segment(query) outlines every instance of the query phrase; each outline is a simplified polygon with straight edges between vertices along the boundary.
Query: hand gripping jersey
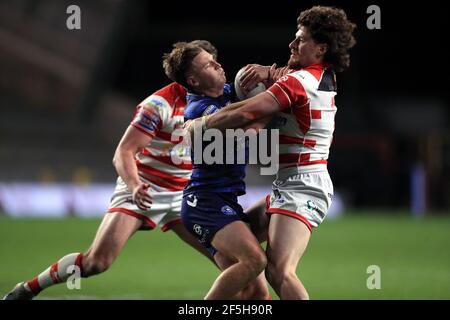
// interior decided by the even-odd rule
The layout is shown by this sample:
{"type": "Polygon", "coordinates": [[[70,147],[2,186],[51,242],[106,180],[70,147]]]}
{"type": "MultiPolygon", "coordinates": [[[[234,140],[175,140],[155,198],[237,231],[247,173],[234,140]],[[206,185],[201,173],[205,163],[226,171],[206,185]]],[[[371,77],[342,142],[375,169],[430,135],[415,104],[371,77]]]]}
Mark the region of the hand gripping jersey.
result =
{"type": "Polygon", "coordinates": [[[177,83],[172,83],[151,95],[138,105],[135,117],[130,124],[145,134],[153,138],[149,145],[142,149],[136,156],[136,162],[140,176],[154,184],[169,191],[179,191],[183,190],[188,181],[192,167],[189,154],[189,150],[184,149],[181,143],[182,128],[184,123],[184,109],[186,105],[186,89],[177,83]]]}
{"type": "Polygon", "coordinates": [[[280,132],[279,160],[280,166],[279,172],[301,173],[317,171],[325,171],[334,129],[336,108],[334,101],[337,89],[335,75],[332,69],[324,63],[309,66],[303,69],[294,71],[281,78],[267,90],[280,104],[282,111],[277,114],[276,125],[280,132]]]}

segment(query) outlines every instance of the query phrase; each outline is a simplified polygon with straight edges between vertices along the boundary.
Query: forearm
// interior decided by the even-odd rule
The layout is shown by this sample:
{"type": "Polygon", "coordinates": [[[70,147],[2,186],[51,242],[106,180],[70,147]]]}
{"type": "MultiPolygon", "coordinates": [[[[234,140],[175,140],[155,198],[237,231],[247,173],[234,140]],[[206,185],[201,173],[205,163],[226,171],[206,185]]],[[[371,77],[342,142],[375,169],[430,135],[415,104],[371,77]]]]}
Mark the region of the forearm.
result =
{"type": "Polygon", "coordinates": [[[132,191],[135,187],[139,185],[140,181],[136,164],[136,161],[134,155],[136,154],[134,152],[129,150],[124,150],[119,147],[116,151],[113,161],[113,163],[119,176],[123,179],[127,186],[129,191],[132,191]]]}
{"type": "Polygon", "coordinates": [[[228,112],[239,108],[242,107],[243,104],[240,102],[236,102],[238,103],[234,103],[229,105],[222,108],[218,111],[217,112],[217,113],[224,112],[228,112]]]}
{"type": "Polygon", "coordinates": [[[242,128],[250,125],[252,121],[257,120],[252,115],[245,112],[240,112],[238,109],[244,104],[241,102],[235,104],[229,109],[225,112],[218,112],[212,115],[205,118],[205,128],[215,128],[224,131],[228,128],[232,129],[235,128],[242,128]]]}
{"type": "Polygon", "coordinates": [[[202,125],[203,129],[216,128],[223,131],[227,128],[247,128],[254,124],[258,124],[258,127],[265,126],[266,122],[268,122],[273,115],[280,110],[278,103],[269,93],[261,93],[256,96],[246,100],[233,104],[227,112],[218,112],[202,119],[202,125]]]}

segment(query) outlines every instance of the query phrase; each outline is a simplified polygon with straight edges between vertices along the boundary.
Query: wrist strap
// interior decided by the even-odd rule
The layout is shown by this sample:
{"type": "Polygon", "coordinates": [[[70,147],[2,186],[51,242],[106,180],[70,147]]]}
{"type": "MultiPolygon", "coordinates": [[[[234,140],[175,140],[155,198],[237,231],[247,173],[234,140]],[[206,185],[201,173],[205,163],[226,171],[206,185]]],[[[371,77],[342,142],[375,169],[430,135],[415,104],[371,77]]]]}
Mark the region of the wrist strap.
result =
{"type": "Polygon", "coordinates": [[[207,126],[206,121],[207,116],[203,116],[201,122],[201,128],[203,132],[207,130],[207,126]]]}

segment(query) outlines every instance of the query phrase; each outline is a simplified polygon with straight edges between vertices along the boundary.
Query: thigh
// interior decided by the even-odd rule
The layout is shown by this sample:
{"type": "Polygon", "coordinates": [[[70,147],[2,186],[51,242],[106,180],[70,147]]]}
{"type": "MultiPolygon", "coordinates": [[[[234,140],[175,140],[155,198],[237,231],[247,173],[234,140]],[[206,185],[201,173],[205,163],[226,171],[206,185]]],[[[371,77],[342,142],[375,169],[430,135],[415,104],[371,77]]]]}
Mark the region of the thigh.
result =
{"type": "Polygon", "coordinates": [[[258,241],[251,231],[247,224],[242,221],[235,221],[220,229],[215,235],[211,242],[213,247],[219,252],[229,259],[234,260],[240,260],[250,256],[257,252],[262,252],[262,249],[258,241]]]}
{"type": "Polygon", "coordinates": [[[216,264],[215,258],[213,258],[214,254],[215,253],[208,250],[188,231],[187,230],[183,224],[177,224],[171,227],[171,229],[176,233],[179,238],[201,253],[202,254],[209,259],[221,269],[220,265],[216,264]]]}
{"type": "Polygon", "coordinates": [[[284,268],[293,268],[295,270],[307,246],[311,234],[309,229],[304,223],[297,219],[289,216],[278,214],[273,214],[271,218],[269,226],[267,250],[266,250],[269,263],[273,265],[281,266],[284,268]]]}
{"type": "Polygon", "coordinates": [[[97,232],[94,240],[87,254],[110,260],[114,260],[118,255],[131,235],[132,235],[141,227],[142,223],[140,219],[121,213],[107,213],[104,217],[102,222],[97,232]]]}
{"type": "Polygon", "coordinates": [[[263,242],[267,240],[267,236],[269,221],[269,217],[266,212],[268,208],[268,196],[261,199],[246,210],[245,211],[248,217],[251,229],[254,234],[259,242],[263,242]]]}

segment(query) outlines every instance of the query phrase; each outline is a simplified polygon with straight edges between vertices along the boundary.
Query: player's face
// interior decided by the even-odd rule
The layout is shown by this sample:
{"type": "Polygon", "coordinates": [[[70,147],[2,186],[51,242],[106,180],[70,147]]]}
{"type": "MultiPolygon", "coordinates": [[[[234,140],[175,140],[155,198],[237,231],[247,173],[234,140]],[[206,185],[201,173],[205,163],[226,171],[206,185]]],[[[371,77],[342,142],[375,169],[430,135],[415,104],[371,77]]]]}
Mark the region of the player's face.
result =
{"type": "Polygon", "coordinates": [[[205,91],[218,90],[222,92],[223,91],[223,87],[226,81],[225,72],[221,66],[214,58],[211,54],[203,50],[193,59],[191,66],[191,76],[195,83],[194,88],[197,91],[201,93],[205,93],[205,91]]]}
{"type": "Polygon", "coordinates": [[[321,62],[324,54],[323,49],[324,44],[317,44],[311,36],[307,27],[301,26],[297,32],[295,39],[288,45],[291,50],[291,54],[290,58],[288,62],[288,66],[293,69],[298,69],[306,67],[313,64],[321,62]]]}

